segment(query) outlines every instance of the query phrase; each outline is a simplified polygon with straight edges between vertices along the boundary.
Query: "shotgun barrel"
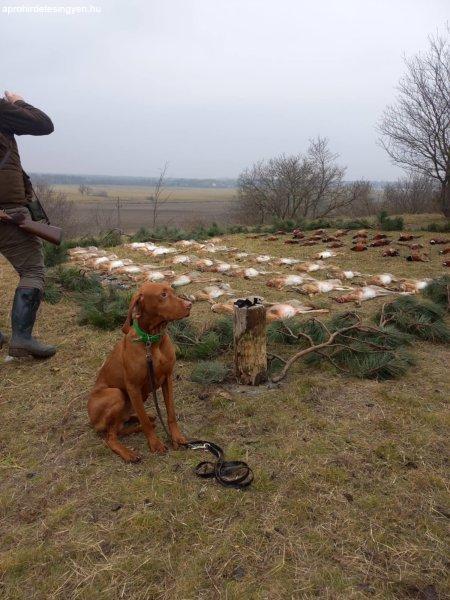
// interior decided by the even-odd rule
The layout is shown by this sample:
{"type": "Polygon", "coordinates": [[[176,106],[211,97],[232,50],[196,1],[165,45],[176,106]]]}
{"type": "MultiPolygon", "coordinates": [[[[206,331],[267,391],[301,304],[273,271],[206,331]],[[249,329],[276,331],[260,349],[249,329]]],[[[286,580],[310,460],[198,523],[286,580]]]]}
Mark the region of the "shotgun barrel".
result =
{"type": "Polygon", "coordinates": [[[4,211],[0,210],[0,220],[6,223],[19,228],[30,235],[34,235],[51,243],[58,246],[60,245],[62,238],[62,229],[58,227],[35,221],[21,214],[10,215],[4,211]]]}

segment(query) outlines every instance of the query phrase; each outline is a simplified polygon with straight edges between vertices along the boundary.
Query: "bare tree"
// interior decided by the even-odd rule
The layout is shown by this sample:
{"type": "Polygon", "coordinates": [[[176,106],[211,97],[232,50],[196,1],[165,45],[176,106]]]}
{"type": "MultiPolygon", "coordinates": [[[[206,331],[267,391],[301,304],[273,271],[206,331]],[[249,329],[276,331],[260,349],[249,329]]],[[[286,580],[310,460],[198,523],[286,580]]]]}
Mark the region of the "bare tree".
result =
{"type": "Polygon", "coordinates": [[[353,195],[353,199],[350,205],[342,210],[341,213],[352,217],[366,217],[374,215],[379,211],[381,204],[377,198],[371,182],[366,180],[357,180],[348,185],[353,195]]]}
{"type": "Polygon", "coordinates": [[[344,180],[345,168],[337,164],[338,155],[329,151],[327,139],[319,137],[311,141],[306,155],[281,156],[265,161],[260,161],[241,173],[238,183],[239,212],[249,221],[262,223],[271,219],[318,218],[333,214],[354,202],[360,191],[359,186],[345,184],[344,180]]]}
{"type": "Polygon", "coordinates": [[[91,191],[92,191],[90,187],[84,184],[80,184],[78,189],[80,194],[83,196],[86,195],[90,195],[91,191]]]}
{"type": "Polygon", "coordinates": [[[429,50],[424,54],[419,54],[410,59],[405,59],[406,73],[400,81],[398,88],[399,92],[396,103],[386,108],[380,123],[381,143],[393,161],[412,172],[436,179],[440,186],[440,199],[441,209],[446,218],[450,218],[450,58],[448,39],[436,35],[429,38],[429,50]]]}
{"type": "Polygon", "coordinates": [[[65,237],[68,238],[79,233],[79,223],[74,217],[74,206],[65,193],[57,190],[42,179],[37,181],[33,182],[33,186],[38,197],[42,203],[49,218],[52,224],[63,228],[65,237]]]}
{"type": "Polygon", "coordinates": [[[166,193],[165,183],[166,175],[168,167],[167,161],[160,173],[159,177],[155,185],[153,193],[148,199],[149,199],[152,205],[152,226],[154,230],[156,228],[159,212],[161,205],[168,201],[171,195],[166,193]]]}
{"type": "Polygon", "coordinates": [[[415,214],[433,212],[439,209],[439,195],[435,180],[424,175],[418,174],[411,174],[408,176],[400,179],[395,182],[386,184],[384,188],[382,208],[391,214],[399,214],[404,213],[415,214]]]}

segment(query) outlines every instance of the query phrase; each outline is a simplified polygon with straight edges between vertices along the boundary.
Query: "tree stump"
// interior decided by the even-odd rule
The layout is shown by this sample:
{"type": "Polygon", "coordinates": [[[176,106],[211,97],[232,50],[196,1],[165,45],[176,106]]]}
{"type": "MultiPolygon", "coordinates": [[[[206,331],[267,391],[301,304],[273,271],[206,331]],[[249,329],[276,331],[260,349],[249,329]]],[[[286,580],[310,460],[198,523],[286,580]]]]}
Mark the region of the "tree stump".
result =
{"type": "Polygon", "coordinates": [[[266,324],[266,310],[259,297],[249,297],[244,299],[239,299],[235,302],[233,320],[235,373],[238,383],[246,385],[258,385],[267,380],[266,324]]]}

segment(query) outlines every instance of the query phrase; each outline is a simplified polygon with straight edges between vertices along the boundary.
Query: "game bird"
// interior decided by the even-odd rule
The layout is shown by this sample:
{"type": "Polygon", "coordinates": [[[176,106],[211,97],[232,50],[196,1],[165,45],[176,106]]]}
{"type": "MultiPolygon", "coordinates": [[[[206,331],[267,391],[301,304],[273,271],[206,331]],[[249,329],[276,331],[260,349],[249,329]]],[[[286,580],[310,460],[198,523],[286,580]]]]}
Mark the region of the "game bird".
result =
{"type": "Polygon", "coordinates": [[[351,251],[360,252],[364,251],[368,249],[366,244],[361,242],[359,242],[354,245],[354,246],[350,248],[351,251]]]}
{"type": "Polygon", "coordinates": [[[391,247],[389,248],[388,248],[382,253],[382,257],[395,257],[400,256],[400,254],[399,250],[391,247]]]}
{"type": "Polygon", "coordinates": [[[412,262],[429,262],[429,260],[428,255],[425,254],[421,255],[417,252],[413,252],[412,254],[407,256],[405,260],[412,262]]]}
{"type": "Polygon", "coordinates": [[[374,241],[369,244],[370,247],[380,247],[387,246],[391,243],[389,239],[385,238],[381,238],[383,239],[378,239],[374,241]]]}
{"type": "Polygon", "coordinates": [[[450,241],[449,239],[441,238],[432,238],[429,243],[432,245],[437,245],[446,244],[450,243],[450,241]]]}

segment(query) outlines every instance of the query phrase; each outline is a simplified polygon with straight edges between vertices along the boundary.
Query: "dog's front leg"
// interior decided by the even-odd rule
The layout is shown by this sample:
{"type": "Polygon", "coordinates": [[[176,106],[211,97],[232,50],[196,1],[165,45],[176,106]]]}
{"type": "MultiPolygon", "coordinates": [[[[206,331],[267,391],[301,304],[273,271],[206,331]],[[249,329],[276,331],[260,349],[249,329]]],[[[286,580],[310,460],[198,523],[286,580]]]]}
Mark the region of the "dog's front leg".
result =
{"type": "Polygon", "coordinates": [[[174,449],[177,449],[179,445],[183,445],[187,444],[187,440],[181,433],[177,424],[174,404],[172,376],[168,376],[164,381],[162,385],[162,391],[166,407],[168,428],[170,433],[174,449]]]}
{"type": "Polygon", "coordinates": [[[150,419],[145,410],[141,388],[133,384],[127,384],[127,391],[133,407],[141,425],[148,442],[149,447],[151,452],[162,453],[166,452],[166,447],[161,440],[156,436],[154,423],[150,419]]]}

